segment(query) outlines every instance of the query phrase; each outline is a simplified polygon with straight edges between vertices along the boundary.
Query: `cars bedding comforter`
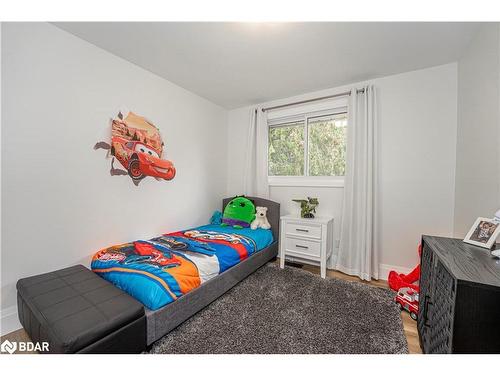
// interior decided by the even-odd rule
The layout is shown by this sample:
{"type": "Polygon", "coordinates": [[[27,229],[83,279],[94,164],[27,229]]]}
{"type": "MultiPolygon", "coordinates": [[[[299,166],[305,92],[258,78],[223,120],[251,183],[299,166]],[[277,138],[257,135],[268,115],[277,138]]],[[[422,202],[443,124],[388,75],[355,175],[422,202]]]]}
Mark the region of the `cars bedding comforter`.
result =
{"type": "Polygon", "coordinates": [[[130,294],[150,309],[155,310],[175,300],[269,245],[273,242],[272,231],[262,229],[252,230],[248,228],[238,229],[216,225],[208,225],[187,230],[165,234],[149,240],[139,240],[129,243],[109,247],[98,252],[93,256],[91,267],[93,271],[119,288],[130,294]]]}

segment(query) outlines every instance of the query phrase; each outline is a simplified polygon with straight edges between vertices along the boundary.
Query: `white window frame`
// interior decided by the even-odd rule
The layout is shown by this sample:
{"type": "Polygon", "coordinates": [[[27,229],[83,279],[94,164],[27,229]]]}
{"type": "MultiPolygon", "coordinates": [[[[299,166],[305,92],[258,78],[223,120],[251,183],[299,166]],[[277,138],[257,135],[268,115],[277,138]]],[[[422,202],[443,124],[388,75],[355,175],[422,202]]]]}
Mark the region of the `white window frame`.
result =
{"type": "MultiPolygon", "coordinates": [[[[268,131],[268,135],[271,127],[284,126],[288,123],[300,121],[304,121],[304,159],[305,175],[301,176],[273,176],[269,175],[269,160],[267,160],[267,174],[269,186],[294,187],[335,187],[344,188],[345,176],[309,176],[309,162],[308,147],[309,141],[308,139],[309,119],[319,117],[332,116],[345,113],[348,114],[348,106],[342,106],[318,111],[304,112],[299,114],[295,113],[293,115],[273,118],[267,121],[268,131]]],[[[269,154],[269,140],[266,146],[267,157],[269,154]]]]}

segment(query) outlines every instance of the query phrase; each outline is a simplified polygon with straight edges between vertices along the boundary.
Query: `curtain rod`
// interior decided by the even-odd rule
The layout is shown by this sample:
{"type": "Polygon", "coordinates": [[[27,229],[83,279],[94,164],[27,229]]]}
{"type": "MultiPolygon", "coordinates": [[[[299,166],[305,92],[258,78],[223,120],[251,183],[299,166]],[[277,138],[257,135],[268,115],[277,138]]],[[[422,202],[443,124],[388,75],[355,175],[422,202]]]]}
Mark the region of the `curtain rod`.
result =
{"type": "MultiPolygon", "coordinates": [[[[348,91],[342,93],[325,96],[312,99],[304,100],[290,103],[286,104],[263,108],[262,109],[263,112],[277,109],[295,105],[303,104],[311,102],[323,100],[328,99],[345,96],[350,96],[352,92],[348,91]]],[[[362,89],[358,89],[357,88],[356,93],[364,93],[365,89],[364,88],[362,89]]]]}

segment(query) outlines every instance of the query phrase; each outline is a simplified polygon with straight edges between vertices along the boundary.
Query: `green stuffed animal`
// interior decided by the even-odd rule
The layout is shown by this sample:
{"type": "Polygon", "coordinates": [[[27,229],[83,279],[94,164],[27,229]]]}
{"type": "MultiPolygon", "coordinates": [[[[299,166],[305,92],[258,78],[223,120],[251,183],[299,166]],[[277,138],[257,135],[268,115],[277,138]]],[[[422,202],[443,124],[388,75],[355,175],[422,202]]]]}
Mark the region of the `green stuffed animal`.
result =
{"type": "Polygon", "coordinates": [[[224,210],[222,221],[222,226],[227,226],[229,225],[235,228],[243,228],[250,227],[250,223],[255,219],[255,206],[253,202],[243,196],[239,196],[232,199],[226,206],[224,210]]]}

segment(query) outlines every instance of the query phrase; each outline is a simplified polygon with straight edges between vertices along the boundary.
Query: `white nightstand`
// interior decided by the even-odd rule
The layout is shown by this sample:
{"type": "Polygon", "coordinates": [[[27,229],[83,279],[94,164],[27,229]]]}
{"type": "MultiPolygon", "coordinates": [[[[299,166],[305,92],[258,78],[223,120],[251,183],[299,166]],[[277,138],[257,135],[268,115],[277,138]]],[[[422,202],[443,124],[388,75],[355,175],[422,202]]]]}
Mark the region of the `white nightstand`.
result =
{"type": "Polygon", "coordinates": [[[300,261],[310,264],[319,264],[322,278],[326,278],[326,263],[333,250],[333,227],[334,217],[320,216],[310,219],[302,218],[292,215],[281,216],[280,260],[280,267],[284,269],[285,258],[294,261],[300,261]]]}

